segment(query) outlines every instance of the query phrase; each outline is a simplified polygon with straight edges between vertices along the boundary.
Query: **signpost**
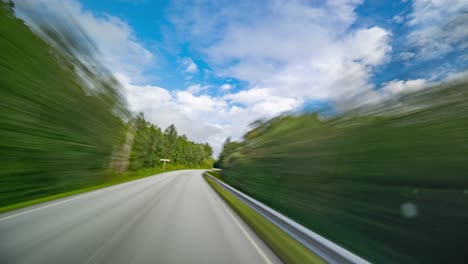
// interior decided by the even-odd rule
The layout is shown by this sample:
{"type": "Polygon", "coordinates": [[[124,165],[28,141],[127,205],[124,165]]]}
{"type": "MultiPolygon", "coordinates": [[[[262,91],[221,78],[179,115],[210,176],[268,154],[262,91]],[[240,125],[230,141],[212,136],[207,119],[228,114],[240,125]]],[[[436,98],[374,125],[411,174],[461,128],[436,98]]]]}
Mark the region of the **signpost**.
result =
{"type": "Polygon", "coordinates": [[[160,159],[160,161],[163,161],[163,170],[164,172],[166,162],[170,162],[170,159],[160,159]]]}

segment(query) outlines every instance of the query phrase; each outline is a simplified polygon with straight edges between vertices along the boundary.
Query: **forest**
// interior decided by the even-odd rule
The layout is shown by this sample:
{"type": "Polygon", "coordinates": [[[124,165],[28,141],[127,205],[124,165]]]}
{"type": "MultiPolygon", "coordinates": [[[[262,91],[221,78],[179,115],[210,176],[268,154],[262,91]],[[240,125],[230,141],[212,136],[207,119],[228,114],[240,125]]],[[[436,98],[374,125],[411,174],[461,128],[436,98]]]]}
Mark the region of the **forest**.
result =
{"type": "Polygon", "coordinates": [[[186,166],[192,168],[211,168],[213,161],[212,155],[213,153],[211,146],[207,143],[202,144],[189,141],[185,135],[178,135],[175,125],[171,125],[163,131],[155,125],[150,123],[145,120],[143,114],[139,114],[133,121],[135,129],[135,138],[133,142],[133,147],[131,153],[129,166],[130,170],[135,170],[157,166],[161,164],[160,158],[170,159],[172,163],[186,166]]]}

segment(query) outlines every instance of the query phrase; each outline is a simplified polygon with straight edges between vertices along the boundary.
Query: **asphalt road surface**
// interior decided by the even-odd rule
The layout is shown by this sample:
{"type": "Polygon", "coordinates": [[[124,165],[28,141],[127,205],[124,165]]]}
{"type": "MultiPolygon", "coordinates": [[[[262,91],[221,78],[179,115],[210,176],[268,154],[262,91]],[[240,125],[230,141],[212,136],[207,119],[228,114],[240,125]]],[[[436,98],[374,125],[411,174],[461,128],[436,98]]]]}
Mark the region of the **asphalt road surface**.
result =
{"type": "Polygon", "coordinates": [[[176,264],[187,263],[282,263],[277,257],[204,181],[201,170],[186,170],[170,172],[115,186],[12,212],[0,216],[0,263],[49,263],[172,263],[176,264]]]}

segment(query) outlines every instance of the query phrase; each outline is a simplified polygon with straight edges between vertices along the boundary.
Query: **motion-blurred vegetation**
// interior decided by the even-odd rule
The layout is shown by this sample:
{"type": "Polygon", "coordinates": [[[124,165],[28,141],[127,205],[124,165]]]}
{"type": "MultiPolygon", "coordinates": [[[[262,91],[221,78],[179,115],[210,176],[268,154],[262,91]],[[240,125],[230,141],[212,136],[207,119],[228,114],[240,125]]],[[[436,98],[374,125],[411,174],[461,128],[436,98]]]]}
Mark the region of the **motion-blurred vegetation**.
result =
{"type": "Polygon", "coordinates": [[[223,168],[223,180],[252,196],[293,218],[304,225],[374,263],[465,263],[468,258],[466,243],[468,236],[468,81],[447,83],[391,98],[372,106],[361,107],[338,114],[322,116],[319,112],[293,116],[283,116],[263,122],[257,122],[255,127],[245,135],[241,142],[227,141],[216,165],[223,168]]]}
{"type": "Polygon", "coordinates": [[[155,126],[148,123],[140,116],[133,118],[127,109],[120,91],[120,84],[96,59],[97,50],[94,45],[77,25],[75,30],[53,27],[40,17],[30,14],[35,26],[33,31],[21,20],[15,17],[13,4],[7,1],[0,1],[0,207],[17,203],[115,181],[116,172],[124,173],[130,165],[131,170],[147,169],[155,166],[161,157],[173,159],[173,168],[211,166],[211,147],[206,144],[196,144],[187,140],[184,136],[178,136],[173,125],[163,133],[155,126]]]}

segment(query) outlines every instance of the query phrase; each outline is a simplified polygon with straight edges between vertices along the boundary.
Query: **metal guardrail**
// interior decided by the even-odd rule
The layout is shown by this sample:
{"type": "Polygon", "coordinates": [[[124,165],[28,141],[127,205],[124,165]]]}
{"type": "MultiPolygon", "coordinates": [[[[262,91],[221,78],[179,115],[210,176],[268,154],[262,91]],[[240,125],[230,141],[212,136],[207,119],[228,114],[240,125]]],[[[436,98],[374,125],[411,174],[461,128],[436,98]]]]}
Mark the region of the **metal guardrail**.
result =
{"type": "Polygon", "coordinates": [[[219,185],[228,191],[253,209],[302,244],[327,262],[333,264],[339,264],[343,263],[350,264],[366,264],[371,263],[366,260],[358,256],[338,245],[310,230],[262,203],[256,200],[228,185],[207,173],[205,174],[210,177],[219,185]]]}

